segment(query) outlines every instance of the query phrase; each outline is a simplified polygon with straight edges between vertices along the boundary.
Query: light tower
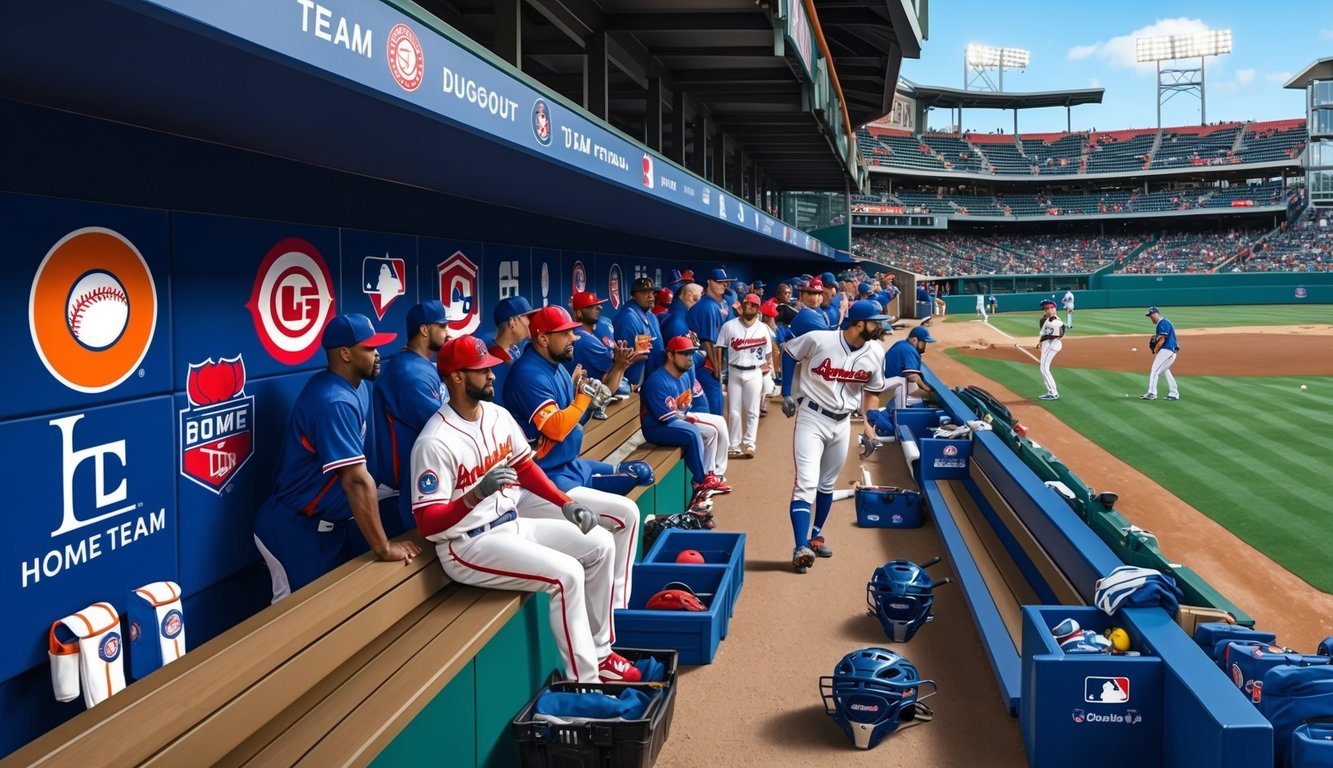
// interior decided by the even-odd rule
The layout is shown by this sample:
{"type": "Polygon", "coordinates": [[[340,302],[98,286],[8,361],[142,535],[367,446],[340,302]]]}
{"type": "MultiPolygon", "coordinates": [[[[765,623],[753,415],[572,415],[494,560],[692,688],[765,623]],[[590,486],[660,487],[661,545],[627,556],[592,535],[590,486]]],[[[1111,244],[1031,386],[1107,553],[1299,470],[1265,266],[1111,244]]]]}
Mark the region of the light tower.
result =
{"type": "Polygon", "coordinates": [[[968,43],[965,49],[964,90],[973,89],[973,85],[979,86],[973,90],[1003,91],[1003,74],[1005,69],[1024,69],[1029,65],[1030,51],[1026,49],[1014,48],[1000,48],[968,43]],[[998,69],[998,85],[990,79],[989,69],[998,69]]]}
{"type": "Polygon", "coordinates": [[[1176,95],[1183,93],[1194,93],[1200,100],[1200,124],[1206,124],[1205,71],[1205,61],[1207,57],[1230,53],[1232,49],[1232,34],[1230,29],[1220,30],[1209,30],[1197,33],[1143,38],[1136,38],[1136,57],[1138,62],[1155,62],[1157,69],[1157,128],[1161,129],[1161,106],[1176,95]],[[1198,58],[1198,66],[1186,66],[1163,68],[1163,62],[1172,62],[1198,58]]]}

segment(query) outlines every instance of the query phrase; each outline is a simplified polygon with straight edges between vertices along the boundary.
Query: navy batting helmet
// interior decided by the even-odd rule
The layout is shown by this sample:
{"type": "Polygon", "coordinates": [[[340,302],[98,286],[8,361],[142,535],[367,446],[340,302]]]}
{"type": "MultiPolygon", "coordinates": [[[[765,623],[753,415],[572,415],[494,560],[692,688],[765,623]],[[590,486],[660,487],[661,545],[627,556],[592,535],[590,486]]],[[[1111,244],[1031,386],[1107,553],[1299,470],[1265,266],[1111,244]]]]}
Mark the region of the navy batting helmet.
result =
{"type": "Polygon", "coordinates": [[[913,719],[930,720],[934,712],[922,702],[937,692],[935,681],[922,680],[915,666],[905,658],[885,648],[871,647],[853,651],[842,658],[836,666],[833,675],[820,677],[820,690],[826,712],[849,737],[857,748],[870,749],[895,730],[902,723],[913,719]],[[919,693],[922,685],[931,685],[932,691],[924,697],[919,693]]]}
{"type": "Polygon", "coordinates": [[[867,603],[870,613],[879,619],[888,639],[894,642],[908,642],[924,624],[933,619],[932,612],[934,583],[924,568],[939,561],[935,558],[924,566],[905,560],[895,560],[875,569],[867,585],[867,603]]]}

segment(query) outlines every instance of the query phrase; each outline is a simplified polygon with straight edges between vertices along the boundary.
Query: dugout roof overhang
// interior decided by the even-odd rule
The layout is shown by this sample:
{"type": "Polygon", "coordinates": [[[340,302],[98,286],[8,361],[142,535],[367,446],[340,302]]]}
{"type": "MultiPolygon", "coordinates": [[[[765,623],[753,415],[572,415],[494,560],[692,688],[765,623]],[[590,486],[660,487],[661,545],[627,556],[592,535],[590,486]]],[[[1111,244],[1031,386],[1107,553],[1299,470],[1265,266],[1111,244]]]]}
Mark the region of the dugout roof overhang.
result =
{"type": "Polygon", "coordinates": [[[1314,61],[1286,82],[1283,88],[1298,89],[1304,89],[1313,81],[1322,81],[1333,80],[1333,56],[1314,61]]]}
{"type": "Polygon", "coordinates": [[[1104,89],[1097,88],[1036,92],[1015,92],[967,90],[938,86],[921,85],[913,83],[904,90],[924,108],[969,109],[986,109],[1013,110],[1059,107],[1068,108],[1073,106],[1102,103],[1104,89]]]}

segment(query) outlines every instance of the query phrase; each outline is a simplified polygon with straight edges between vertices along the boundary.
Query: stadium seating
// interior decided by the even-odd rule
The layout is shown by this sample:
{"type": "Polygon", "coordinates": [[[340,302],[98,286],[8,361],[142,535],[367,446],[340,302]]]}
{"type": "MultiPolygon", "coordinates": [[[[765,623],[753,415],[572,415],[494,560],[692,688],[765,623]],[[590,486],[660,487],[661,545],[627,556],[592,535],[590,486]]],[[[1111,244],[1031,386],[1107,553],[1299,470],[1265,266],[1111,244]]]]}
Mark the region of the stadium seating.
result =
{"type": "Polygon", "coordinates": [[[1182,273],[1209,272],[1249,248],[1258,236],[1257,232],[1235,229],[1223,232],[1209,233],[1164,233],[1157,241],[1120,267],[1118,271],[1130,273],[1182,273]]]}
{"type": "Polygon", "coordinates": [[[1291,225],[1271,234],[1254,247],[1252,254],[1242,254],[1236,265],[1236,270],[1249,272],[1266,271],[1328,272],[1333,270],[1333,214],[1326,210],[1319,211],[1310,207],[1291,225]]]}
{"type": "Polygon", "coordinates": [[[1262,123],[1253,123],[1246,126],[1242,140],[1241,154],[1245,162],[1257,162],[1288,161],[1298,159],[1308,140],[1308,135],[1304,118],[1262,123]]]}

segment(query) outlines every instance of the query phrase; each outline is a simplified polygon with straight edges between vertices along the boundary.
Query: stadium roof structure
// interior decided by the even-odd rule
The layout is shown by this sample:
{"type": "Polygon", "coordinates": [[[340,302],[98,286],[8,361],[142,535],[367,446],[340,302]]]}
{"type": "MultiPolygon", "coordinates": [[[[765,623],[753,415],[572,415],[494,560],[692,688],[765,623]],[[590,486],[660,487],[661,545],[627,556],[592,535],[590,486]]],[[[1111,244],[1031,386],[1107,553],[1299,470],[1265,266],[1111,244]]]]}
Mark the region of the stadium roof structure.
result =
{"type": "Polygon", "coordinates": [[[1073,106],[1102,103],[1105,89],[1097,88],[1033,92],[981,91],[905,83],[907,93],[927,108],[979,108],[1009,110],[1060,107],[1068,108],[1073,106]]]}
{"type": "Polygon", "coordinates": [[[1283,88],[1304,89],[1313,81],[1333,80],[1333,56],[1314,61],[1286,82],[1283,88]]]}

